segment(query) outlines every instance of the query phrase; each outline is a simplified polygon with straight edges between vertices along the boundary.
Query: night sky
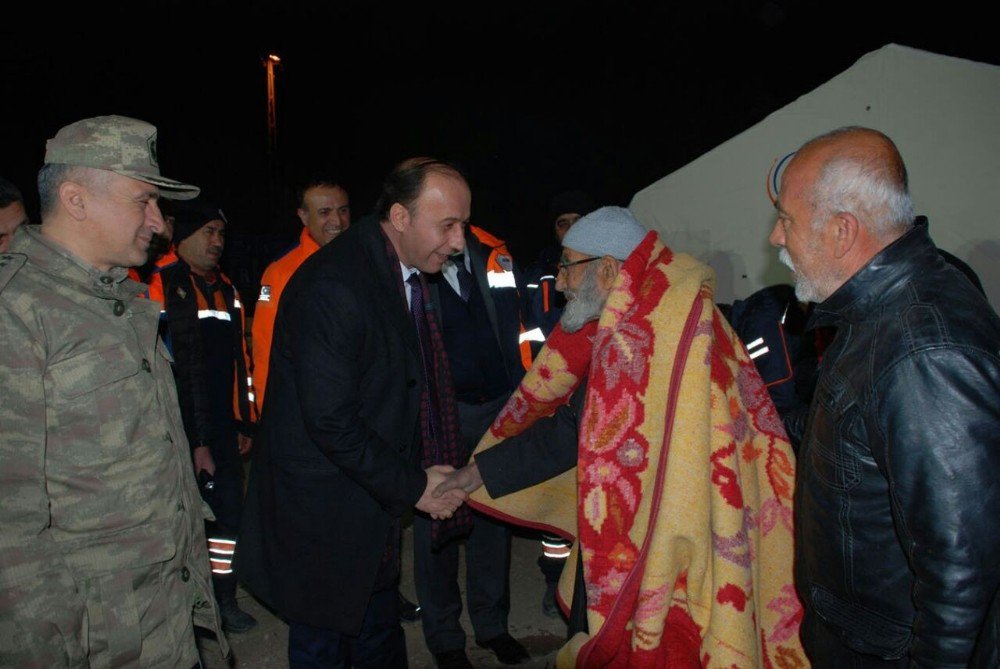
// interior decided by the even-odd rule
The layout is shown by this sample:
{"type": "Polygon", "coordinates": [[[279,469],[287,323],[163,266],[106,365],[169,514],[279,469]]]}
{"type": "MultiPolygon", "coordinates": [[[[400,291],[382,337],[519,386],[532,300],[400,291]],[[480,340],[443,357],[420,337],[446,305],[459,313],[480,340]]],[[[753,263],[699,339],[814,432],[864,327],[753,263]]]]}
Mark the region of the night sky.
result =
{"type": "Polygon", "coordinates": [[[900,9],[897,16],[873,14],[869,7],[883,4],[812,3],[770,0],[764,2],[640,3],[410,3],[405,10],[388,3],[111,3],[74,10],[47,4],[20,20],[0,19],[0,98],[3,108],[0,172],[20,185],[37,217],[34,177],[44,154],[44,142],[61,126],[84,117],[113,113],[139,117],[158,126],[161,169],[166,176],[197,184],[228,213],[233,244],[229,259],[240,258],[243,284],[254,280],[276,249],[291,242],[299,229],[291,193],[301,175],[319,170],[340,176],[350,189],[355,219],[371,210],[382,178],[395,162],[415,154],[457,161],[468,173],[473,191],[473,222],[507,238],[517,259],[527,265],[549,234],[547,200],[560,189],[583,188],[601,203],[626,205],[635,192],[680,167],[851,66],[859,57],[890,42],[1000,66],[1000,41],[984,13],[953,3],[926,10],[900,9]],[[278,151],[267,153],[266,92],[262,57],[272,49],[283,58],[277,81],[278,151]]]}

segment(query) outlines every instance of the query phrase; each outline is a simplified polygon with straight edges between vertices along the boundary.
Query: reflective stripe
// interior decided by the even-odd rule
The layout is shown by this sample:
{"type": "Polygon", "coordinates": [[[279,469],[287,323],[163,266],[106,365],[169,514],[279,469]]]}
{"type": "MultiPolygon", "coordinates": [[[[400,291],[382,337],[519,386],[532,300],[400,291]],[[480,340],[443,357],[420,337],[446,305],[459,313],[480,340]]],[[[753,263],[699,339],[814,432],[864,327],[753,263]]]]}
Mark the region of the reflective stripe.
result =
{"type": "Polygon", "coordinates": [[[239,299],[234,297],[234,299],[233,304],[234,308],[243,308],[239,299]]]}
{"type": "Polygon", "coordinates": [[[209,552],[213,554],[220,555],[234,555],[235,550],[230,550],[218,548],[209,548],[209,552]]]}
{"type": "Polygon", "coordinates": [[[199,310],[198,315],[199,319],[203,319],[214,318],[219,320],[230,321],[231,317],[229,313],[225,311],[205,309],[206,310],[199,310]]]}
{"type": "Polygon", "coordinates": [[[545,342],[545,337],[540,327],[524,332],[519,335],[519,344],[529,341],[545,342]]]}
{"type": "Polygon", "coordinates": [[[566,559],[570,554],[572,545],[569,541],[546,535],[541,540],[544,557],[556,559],[566,559]]]}
{"type": "Polygon", "coordinates": [[[552,275],[545,275],[540,277],[540,281],[552,280],[556,280],[556,276],[552,275]]]}
{"type": "Polygon", "coordinates": [[[539,287],[539,284],[535,283],[530,283],[526,284],[526,286],[527,288],[536,289],[539,287]]]}
{"type": "Polygon", "coordinates": [[[764,339],[760,337],[747,344],[748,351],[750,359],[754,359],[769,352],[769,348],[764,345],[764,339]]]}
{"type": "Polygon", "coordinates": [[[255,394],[252,392],[248,392],[248,398],[251,403],[254,403],[255,401],[255,394]]]}
{"type": "Polygon", "coordinates": [[[491,271],[486,273],[489,288],[516,288],[514,273],[506,271],[504,272],[493,272],[491,271]]]}

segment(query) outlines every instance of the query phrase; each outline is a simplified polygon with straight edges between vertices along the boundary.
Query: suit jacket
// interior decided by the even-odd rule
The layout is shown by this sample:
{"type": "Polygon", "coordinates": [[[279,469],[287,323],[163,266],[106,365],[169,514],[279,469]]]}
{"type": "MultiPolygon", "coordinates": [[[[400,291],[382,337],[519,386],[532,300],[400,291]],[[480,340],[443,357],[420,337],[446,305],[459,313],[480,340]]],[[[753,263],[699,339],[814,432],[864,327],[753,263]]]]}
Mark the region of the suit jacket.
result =
{"type": "Polygon", "coordinates": [[[287,619],[352,635],[359,631],[392,526],[391,520],[412,508],[426,487],[426,476],[419,466],[419,408],[423,377],[416,334],[397,275],[391,269],[379,225],[374,219],[359,223],[311,256],[291,279],[281,299],[273,337],[267,398],[258,435],[245,508],[238,574],[246,585],[287,619]]]}
{"type": "MultiPolygon", "coordinates": [[[[488,318],[502,356],[510,390],[516,388],[526,372],[526,365],[530,366],[530,346],[526,345],[528,356],[526,361],[520,342],[522,326],[521,278],[518,270],[514,265],[505,243],[485,231],[468,225],[465,236],[466,247],[465,252],[469,257],[471,268],[484,303],[488,318]],[[490,266],[498,264],[495,258],[499,255],[505,257],[510,266],[509,275],[515,278],[510,285],[493,285],[489,278],[490,266]]],[[[439,323],[445,322],[441,312],[440,290],[451,290],[441,272],[428,277],[432,301],[439,323]]]]}

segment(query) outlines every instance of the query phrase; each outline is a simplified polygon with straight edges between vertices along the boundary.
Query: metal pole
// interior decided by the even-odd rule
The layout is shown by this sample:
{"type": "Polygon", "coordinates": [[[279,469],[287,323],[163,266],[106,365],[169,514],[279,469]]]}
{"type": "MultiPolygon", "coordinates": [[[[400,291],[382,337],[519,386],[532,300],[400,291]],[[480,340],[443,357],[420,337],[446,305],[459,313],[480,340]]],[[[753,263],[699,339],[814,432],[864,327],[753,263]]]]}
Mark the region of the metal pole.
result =
{"type": "Polygon", "coordinates": [[[268,152],[273,154],[276,148],[277,123],[276,114],[275,68],[276,63],[280,62],[280,58],[274,54],[269,54],[265,61],[267,80],[267,113],[268,135],[268,152]]]}

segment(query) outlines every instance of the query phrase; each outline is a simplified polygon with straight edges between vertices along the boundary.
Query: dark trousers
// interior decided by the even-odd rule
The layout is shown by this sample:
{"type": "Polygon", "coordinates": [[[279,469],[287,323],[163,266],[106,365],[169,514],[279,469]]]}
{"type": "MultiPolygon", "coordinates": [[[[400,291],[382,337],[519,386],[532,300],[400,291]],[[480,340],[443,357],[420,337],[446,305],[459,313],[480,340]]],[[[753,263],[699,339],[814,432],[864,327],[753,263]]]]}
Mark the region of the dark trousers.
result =
{"type": "Polygon", "coordinates": [[[374,592],[364,616],[360,633],[356,637],[331,630],[293,622],[289,626],[288,656],[290,669],[394,669],[407,667],[405,636],[399,622],[397,588],[374,592]]]}
{"type": "MultiPolygon", "coordinates": [[[[452,540],[435,552],[431,547],[430,520],[420,516],[414,516],[414,577],[423,630],[428,649],[433,653],[466,648],[466,635],[459,621],[462,605],[458,576],[460,540],[452,540]]],[[[470,617],[477,641],[489,640],[507,631],[507,618],[509,610],[509,582],[510,531],[507,526],[473,511],[473,531],[465,542],[466,562],[466,594],[470,617]]]]}
{"type": "MultiPolygon", "coordinates": [[[[216,517],[216,521],[206,521],[205,526],[207,538],[219,538],[237,541],[243,501],[243,463],[238,451],[236,431],[224,430],[222,435],[212,441],[210,451],[215,465],[214,486],[210,492],[200,486],[201,494],[216,517]]],[[[235,599],[237,583],[234,574],[218,574],[213,571],[212,577],[214,589],[218,599],[227,601],[235,599]]]]}
{"type": "MultiPolygon", "coordinates": [[[[433,653],[466,648],[466,635],[458,619],[463,608],[458,582],[459,540],[449,542],[436,551],[431,548],[431,519],[416,514],[414,518],[414,580],[421,611],[422,626],[428,649],[433,653]]],[[[473,511],[473,531],[465,542],[466,566],[466,592],[469,614],[477,641],[486,641],[507,632],[507,619],[509,611],[509,573],[511,536],[509,526],[473,511]]],[[[458,403],[463,444],[470,453],[504,404],[506,396],[481,405],[458,403]]]]}

